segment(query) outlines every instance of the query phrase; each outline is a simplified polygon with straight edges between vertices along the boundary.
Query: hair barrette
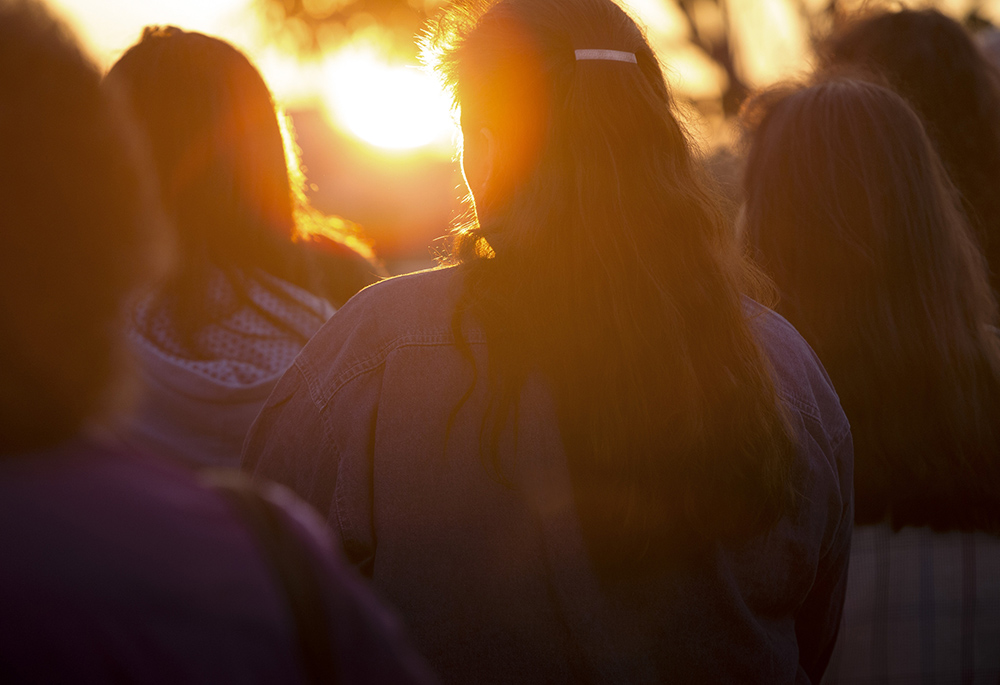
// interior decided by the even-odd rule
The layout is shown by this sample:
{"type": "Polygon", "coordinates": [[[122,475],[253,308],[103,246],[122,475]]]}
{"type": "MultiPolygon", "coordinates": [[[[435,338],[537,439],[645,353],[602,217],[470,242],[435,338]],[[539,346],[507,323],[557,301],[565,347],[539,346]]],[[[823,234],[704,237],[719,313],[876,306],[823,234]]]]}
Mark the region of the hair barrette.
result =
{"type": "Polygon", "coordinates": [[[637,64],[635,53],[614,50],[602,49],[580,49],[575,51],[575,57],[576,61],[591,60],[617,61],[637,64]]]}

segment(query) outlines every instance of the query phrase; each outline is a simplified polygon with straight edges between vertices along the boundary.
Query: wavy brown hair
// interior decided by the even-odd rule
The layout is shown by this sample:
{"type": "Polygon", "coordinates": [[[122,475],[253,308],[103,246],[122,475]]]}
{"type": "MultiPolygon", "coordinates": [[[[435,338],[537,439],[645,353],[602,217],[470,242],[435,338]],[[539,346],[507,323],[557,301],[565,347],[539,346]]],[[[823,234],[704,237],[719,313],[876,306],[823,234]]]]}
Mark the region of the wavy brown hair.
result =
{"type": "Polygon", "coordinates": [[[502,0],[455,7],[438,19],[424,47],[453,90],[466,133],[489,127],[499,142],[497,172],[487,195],[475,197],[478,220],[456,234],[452,259],[464,273],[462,304],[484,328],[490,356],[490,376],[500,420],[508,415],[525,380],[536,372],[546,378],[554,391],[578,509],[594,560],[606,570],[622,569],[673,551],[680,536],[708,540],[763,531],[788,510],[794,442],[765,358],[753,337],[741,291],[751,275],[709,191],[677,117],[657,59],[637,24],[611,0],[502,0]],[[574,49],[610,49],[635,53],[636,63],[574,60],[574,49]]]}
{"type": "Polygon", "coordinates": [[[152,169],[143,160],[136,132],[114,95],[101,88],[100,73],[63,26],[52,18],[40,3],[21,0],[0,0],[0,239],[0,455],[52,445],[79,432],[82,427],[113,412],[121,400],[123,304],[132,287],[164,265],[152,253],[161,243],[163,222],[153,199],[152,169]]]}
{"type": "Polygon", "coordinates": [[[746,231],[782,297],[779,309],[811,342],[830,374],[852,426],[855,448],[856,521],[863,524],[889,520],[896,526],[1000,530],[1000,333],[984,262],[951,183],[916,114],[898,94],[872,83],[839,77],[810,87],[783,87],[756,98],[743,113],[752,134],[746,170],[746,231]]]}
{"type": "Polygon", "coordinates": [[[294,307],[304,306],[278,286],[254,278],[257,270],[299,286],[339,306],[361,288],[377,280],[380,269],[373,261],[373,254],[344,221],[321,219],[307,204],[293,148],[266,83],[247,57],[233,46],[217,38],[172,27],[146,27],[139,42],[126,51],[110,71],[106,80],[124,92],[132,111],[147,137],[159,173],[162,203],[177,230],[178,268],[158,291],[155,307],[166,309],[189,352],[197,356],[196,333],[206,325],[220,321],[242,306],[249,306],[291,334],[300,335],[256,305],[246,292],[251,280],[294,307]],[[224,309],[207,296],[212,277],[221,272],[238,297],[224,309]]]}
{"type": "Polygon", "coordinates": [[[966,30],[955,21],[932,9],[876,13],[847,23],[821,46],[821,61],[825,68],[861,68],[878,74],[912,105],[924,122],[927,132],[962,198],[964,209],[986,255],[994,295],[1000,295],[1000,129],[1000,73],[979,50],[966,30]]]}

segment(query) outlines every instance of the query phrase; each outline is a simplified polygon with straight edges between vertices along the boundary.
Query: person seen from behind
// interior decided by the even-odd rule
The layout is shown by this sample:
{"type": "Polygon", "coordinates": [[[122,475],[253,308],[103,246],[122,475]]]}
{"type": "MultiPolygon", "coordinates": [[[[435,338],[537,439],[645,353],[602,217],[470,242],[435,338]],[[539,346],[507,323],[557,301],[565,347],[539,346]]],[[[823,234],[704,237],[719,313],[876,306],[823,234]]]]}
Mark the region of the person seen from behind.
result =
{"type": "Polygon", "coordinates": [[[317,682],[316,673],[333,674],[341,683],[431,683],[421,659],[406,645],[397,622],[371,596],[330,545],[329,532],[310,509],[281,487],[261,488],[260,500],[271,513],[276,542],[302,559],[297,575],[286,577],[265,553],[264,539],[222,492],[198,480],[188,468],[118,444],[113,429],[128,396],[123,315],[133,291],[164,266],[164,224],[136,133],[115,93],[102,88],[100,75],[65,28],[40,4],[27,0],[0,0],[0,329],[0,599],[0,677],[4,682],[255,683],[317,682]],[[298,580],[313,604],[301,615],[286,581],[298,580]]]}
{"type": "Polygon", "coordinates": [[[824,69],[855,68],[874,73],[885,79],[918,113],[952,181],[961,195],[962,204],[987,261],[987,271],[995,297],[1000,295],[1000,182],[1000,72],[981,51],[967,31],[955,21],[934,9],[911,10],[905,9],[860,17],[846,24],[821,46],[820,63],[824,69]]]}
{"type": "Polygon", "coordinates": [[[464,137],[463,162],[477,220],[456,234],[450,267],[384,281],[358,295],[324,326],[283,377],[247,437],[243,468],[289,485],[329,517],[347,555],[401,611],[420,648],[448,683],[818,683],[834,643],[846,579],[852,515],[852,444],[848,424],[822,366],[790,325],[743,294],[753,291],[754,270],[744,261],[678,121],[658,60],[637,24],[612,0],[503,0],[452,6],[432,25],[426,48],[455,93],[464,137]]]}
{"type": "Polygon", "coordinates": [[[245,433],[276,382],[311,335],[355,292],[378,279],[379,267],[365,257],[367,248],[333,218],[323,219],[307,206],[287,129],[260,74],[241,52],[220,39],[171,27],[150,27],[111,69],[106,79],[121,90],[148,139],[159,177],[160,198],[177,233],[178,268],[135,308],[130,334],[140,365],[145,394],[124,434],[136,446],[198,464],[237,467],[245,433]]]}
{"type": "Polygon", "coordinates": [[[837,647],[824,683],[916,682],[996,682],[1000,674],[1000,451],[1000,335],[997,306],[990,289],[985,263],[956,193],[917,115],[900,96],[876,84],[841,76],[829,76],[810,87],[784,87],[761,95],[744,110],[751,139],[745,177],[745,231],[780,293],[779,311],[802,332],[830,373],[852,427],[855,449],[856,523],[844,615],[837,647]]]}

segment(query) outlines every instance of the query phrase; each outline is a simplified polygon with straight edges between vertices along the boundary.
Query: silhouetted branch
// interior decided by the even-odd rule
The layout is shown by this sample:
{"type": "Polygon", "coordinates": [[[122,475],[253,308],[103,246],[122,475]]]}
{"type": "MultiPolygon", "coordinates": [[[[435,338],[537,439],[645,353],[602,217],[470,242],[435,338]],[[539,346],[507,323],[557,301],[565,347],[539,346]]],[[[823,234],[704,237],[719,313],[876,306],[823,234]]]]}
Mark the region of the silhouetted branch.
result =
{"type": "Polygon", "coordinates": [[[331,34],[343,36],[368,23],[375,23],[390,36],[399,52],[415,52],[413,37],[420,29],[428,17],[445,0],[424,0],[420,2],[411,2],[407,0],[256,0],[256,4],[264,17],[267,25],[276,35],[289,40],[303,53],[325,49],[323,37],[331,34]]]}
{"type": "Polygon", "coordinates": [[[689,0],[677,0],[677,4],[689,26],[691,42],[726,72],[728,81],[722,97],[723,110],[728,115],[735,114],[748,94],[749,89],[737,70],[729,35],[730,29],[728,8],[725,0],[713,0],[722,17],[724,29],[722,35],[715,40],[706,39],[698,23],[692,8],[694,4],[689,0]]]}

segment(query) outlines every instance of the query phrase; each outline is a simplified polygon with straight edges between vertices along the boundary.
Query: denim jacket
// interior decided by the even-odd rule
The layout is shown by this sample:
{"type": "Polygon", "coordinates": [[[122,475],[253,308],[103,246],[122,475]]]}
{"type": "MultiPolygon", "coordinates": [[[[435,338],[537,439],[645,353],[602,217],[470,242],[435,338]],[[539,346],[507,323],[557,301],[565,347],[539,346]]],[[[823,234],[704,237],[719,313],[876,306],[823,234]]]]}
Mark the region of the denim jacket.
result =
{"type": "MultiPolygon", "coordinates": [[[[474,368],[456,345],[451,323],[461,285],[461,269],[443,269],[391,279],[361,291],[318,332],[279,382],[245,441],[243,466],[257,476],[285,483],[327,517],[348,556],[399,609],[418,646],[447,682],[518,683],[614,682],[818,683],[830,655],[841,614],[853,516],[852,467],[854,458],[849,426],[824,368],[796,331],[779,316],[751,302],[755,331],[773,366],[780,395],[789,408],[800,441],[796,510],[762,537],[737,544],[715,544],[710,553],[677,559],[656,579],[614,587],[597,579],[581,534],[551,397],[530,382],[521,394],[517,431],[501,438],[501,452],[516,456],[516,469],[503,485],[480,456],[480,430],[490,399],[484,382],[473,383],[474,368]]],[[[486,379],[487,347],[481,330],[470,320],[461,327],[476,366],[475,376],[486,379]]]]}

